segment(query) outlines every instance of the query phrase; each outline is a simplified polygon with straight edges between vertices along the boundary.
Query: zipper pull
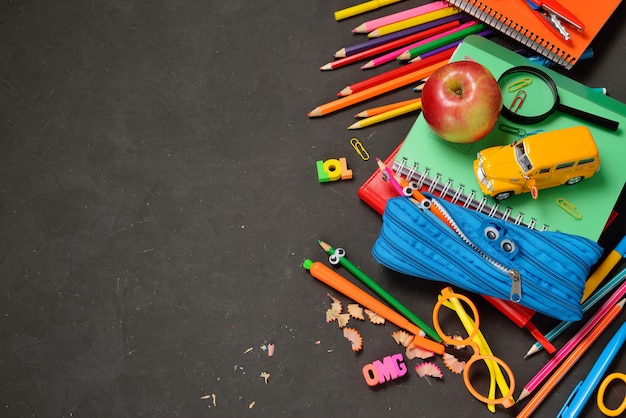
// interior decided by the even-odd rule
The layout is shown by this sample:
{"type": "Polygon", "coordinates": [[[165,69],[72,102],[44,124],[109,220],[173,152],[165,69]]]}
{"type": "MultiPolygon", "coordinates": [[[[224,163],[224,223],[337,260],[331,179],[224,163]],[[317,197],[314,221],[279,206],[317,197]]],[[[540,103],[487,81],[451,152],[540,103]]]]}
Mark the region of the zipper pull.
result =
{"type": "Polygon", "coordinates": [[[512,269],[507,272],[512,281],[511,288],[510,296],[510,300],[517,303],[521,301],[522,298],[521,279],[520,273],[516,270],[512,269]]]}

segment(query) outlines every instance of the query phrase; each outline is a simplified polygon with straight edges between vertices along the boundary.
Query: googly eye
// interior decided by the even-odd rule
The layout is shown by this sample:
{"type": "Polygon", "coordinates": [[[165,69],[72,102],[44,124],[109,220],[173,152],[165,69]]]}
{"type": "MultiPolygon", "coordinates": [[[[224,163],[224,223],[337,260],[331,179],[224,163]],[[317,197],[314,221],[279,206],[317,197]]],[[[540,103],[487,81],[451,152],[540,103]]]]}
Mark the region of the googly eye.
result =
{"type": "Polygon", "coordinates": [[[417,190],[419,187],[418,183],[414,181],[413,181],[409,183],[409,188],[410,186],[413,190],[417,190]]]}
{"type": "Polygon", "coordinates": [[[515,251],[516,247],[515,243],[508,239],[503,239],[500,245],[502,249],[503,250],[508,253],[512,253],[515,251]]]}
{"type": "Polygon", "coordinates": [[[339,257],[344,257],[346,253],[344,249],[342,248],[336,248],[335,250],[335,254],[339,257]]]}
{"type": "Polygon", "coordinates": [[[333,254],[329,256],[329,261],[332,265],[336,265],[339,264],[340,258],[342,258],[336,255],[338,254],[333,254]]]}
{"type": "Polygon", "coordinates": [[[407,186],[403,188],[403,193],[405,197],[410,197],[412,195],[413,191],[413,189],[412,188],[407,186]]]}
{"type": "Polygon", "coordinates": [[[500,235],[499,231],[495,228],[496,227],[488,226],[484,229],[484,233],[485,237],[491,240],[496,240],[498,239],[500,235]]]}

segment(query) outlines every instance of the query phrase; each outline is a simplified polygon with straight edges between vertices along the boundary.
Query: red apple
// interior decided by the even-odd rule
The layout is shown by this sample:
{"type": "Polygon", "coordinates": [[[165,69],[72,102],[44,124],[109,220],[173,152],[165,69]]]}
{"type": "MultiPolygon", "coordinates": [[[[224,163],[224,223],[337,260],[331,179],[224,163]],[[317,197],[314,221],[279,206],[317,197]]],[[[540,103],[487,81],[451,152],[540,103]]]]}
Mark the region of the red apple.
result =
{"type": "Polygon", "coordinates": [[[427,123],[436,135],[445,140],[456,143],[470,143],[478,141],[487,135],[494,127],[499,116],[502,105],[502,96],[497,81],[487,68],[477,62],[465,60],[449,63],[440,68],[431,75],[424,85],[422,93],[422,112],[427,123]]]}

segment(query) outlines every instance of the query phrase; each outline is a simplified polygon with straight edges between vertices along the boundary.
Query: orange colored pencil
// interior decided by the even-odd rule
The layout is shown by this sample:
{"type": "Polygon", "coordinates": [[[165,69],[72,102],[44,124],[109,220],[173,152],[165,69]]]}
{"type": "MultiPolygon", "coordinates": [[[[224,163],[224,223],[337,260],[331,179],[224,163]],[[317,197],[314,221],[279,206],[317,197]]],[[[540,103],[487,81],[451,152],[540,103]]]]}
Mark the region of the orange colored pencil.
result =
{"type": "Polygon", "coordinates": [[[411,99],[399,102],[397,102],[373,108],[367,109],[355,115],[356,118],[366,118],[374,116],[388,112],[402,107],[408,105],[416,103],[421,102],[421,98],[414,98],[416,99],[411,99]]]}
{"type": "Polygon", "coordinates": [[[547,396],[552,392],[554,388],[564,376],[575,364],[578,360],[606,329],[621,312],[626,301],[626,299],[622,299],[619,303],[615,304],[585,339],[581,341],[579,345],[572,352],[560,366],[553,373],[547,381],[519,413],[516,418],[525,418],[530,416],[547,396]]]}
{"type": "Polygon", "coordinates": [[[352,84],[344,88],[336,95],[340,97],[346,96],[365,89],[390,80],[436,63],[444,61],[448,62],[455,49],[450,49],[452,50],[443,51],[422,60],[407,64],[366,79],[352,84]]]}
{"type": "Polygon", "coordinates": [[[308,113],[308,117],[316,117],[323,116],[383,94],[416,82],[433,74],[439,68],[447,63],[444,61],[418,70],[400,77],[377,85],[365,90],[332,101],[319,106],[308,113]]]}

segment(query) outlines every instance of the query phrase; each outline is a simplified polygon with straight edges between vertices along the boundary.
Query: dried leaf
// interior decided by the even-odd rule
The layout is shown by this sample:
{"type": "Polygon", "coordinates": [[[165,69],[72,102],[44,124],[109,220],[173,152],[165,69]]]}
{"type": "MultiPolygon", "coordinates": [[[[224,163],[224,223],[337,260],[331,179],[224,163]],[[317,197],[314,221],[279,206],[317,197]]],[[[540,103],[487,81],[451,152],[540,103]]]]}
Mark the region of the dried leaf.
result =
{"type": "Polygon", "coordinates": [[[360,334],[357,329],[347,327],[343,329],[343,336],[351,342],[352,350],[356,352],[360,351],[362,348],[362,338],[360,334]]]}
{"type": "Polygon", "coordinates": [[[371,323],[376,324],[384,324],[386,319],[380,316],[376,313],[368,309],[365,309],[365,313],[367,314],[369,319],[371,323]]]}
{"type": "Polygon", "coordinates": [[[338,322],[338,326],[341,328],[345,327],[349,321],[350,317],[350,315],[346,313],[342,314],[339,314],[338,319],[337,317],[338,322]]]}
{"type": "Polygon", "coordinates": [[[350,304],[347,306],[347,310],[351,317],[356,318],[354,319],[364,320],[364,314],[363,309],[360,305],[356,304],[350,304]]]}
{"type": "Polygon", "coordinates": [[[465,366],[465,362],[464,361],[460,361],[453,355],[446,352],[443,356],[443,361],[446,367],[454,373],[456,374],[460,374],[463,370],[465,366]]]}
{"type": "Polygon", "coordinates": [[[429,362],[425,362],[415,366],[415,370],[420,377],[428,376],[432,377],[436,377],[442,379],[443,375],[441,370],[438,366],[433,363],[429,362]]]}

